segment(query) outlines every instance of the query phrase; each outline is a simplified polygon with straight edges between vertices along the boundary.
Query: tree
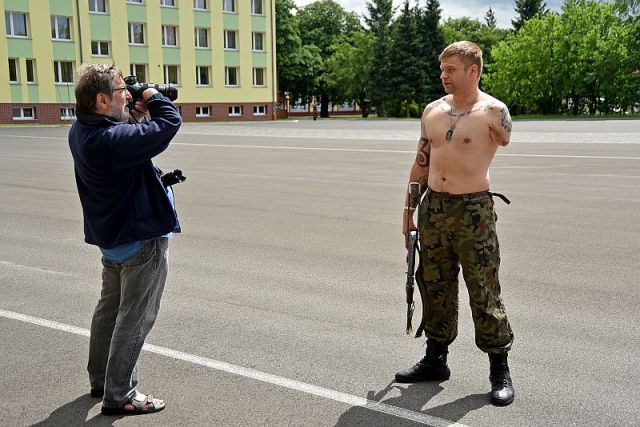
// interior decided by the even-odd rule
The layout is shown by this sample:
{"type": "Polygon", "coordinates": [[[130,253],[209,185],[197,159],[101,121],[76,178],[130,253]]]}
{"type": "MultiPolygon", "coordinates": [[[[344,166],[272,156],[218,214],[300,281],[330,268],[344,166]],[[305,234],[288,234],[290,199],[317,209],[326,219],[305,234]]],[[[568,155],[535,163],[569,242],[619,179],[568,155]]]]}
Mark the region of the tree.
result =
{"type": "Polygon", "coordinates": [[[515,0],[515,9],[517,16],[515,20],[512,20],[512,25],[517,32],[523,25],[527,21],[537,16],[543,17],[548,11],[546,4],[543,0],[515,0]]]}
{"type": "Polygon", "coordinates": [[[371,89],[370,72],[372,65],[372,56],[375,40],[372,34],[368,32],[356,32],[330,47],[332,54],[326,62],[325,78],[331,91],[336,94],[335,100],[355,101],[359,104],[363,117],[367,117],[369,113],[369,93],[371,89]]]}
{"type": "Polygon", "coordinates": [[[440,4],[438,0],[427,0],[426,8],[417,10],[417,30],[419,58],[419,66],[422,72],[421,74],[422,80],[418,92],[418,101],[422,107],[435,99],[440,97],[444,94],[440,79],[440,72],[439,55],[446,46],[444,35],[440,25],[441,15],[440,4]]]}
{"type": "Polygon", "coordinates": [[[278,76],[278,87],[280,91],[289,92],[294,100],[300,98],[307,98],[310,90],[316,85],[315,80],[322,64],[319,50],[313,46],[303,45],[298,28],[297,20],[291,12],[295,7],[292,0],[276,0],[276,56],[278,76]]]}
{"type": "Polygon", "coordinates": [[[318,48],[323,64],[323,68],[319,73],[317,79],[317,94],[320,98],[321,110],[320,117],[329,117],[328,106],[332,99],[332,95],[329,91],[326,80],[323,75],[324,69],[324,63],[331,55],[330,46],[337,42],[342,36],[347,36],[356,31],[362,31],[358,16],[351,12],[347,12],[337,3],[333,0],[318,0],[300,9],[297,16],[301,39],[303,44],[313,45],[318,48]]]}
{"type": "Polygon", "coordinates": [[[486,25],[490,28],[496,28],[497,24],[497,21],[493,9],[490,7],[487,11],[485,15],[485,19],[486,25]]]}
{"type": "Polygon", "coordinates": [[[370,0],[367,4],[368,16],[364,17],[366,23],[369,31],[373,36],[375,41],[372,55],[374,67],[371,67],[369,71],[369,78],[371,89],[369,93],[372,106],[376,107],[377,114],[382,117],[386,115],[384,101],[391,96],[393,89],[390,83],[391,79],[391,62],[390,58],[391,42],[391,24],[394,11],[392,0],[370,0]]]}
{"type": "Polygon", "coordinates": [[[505,29],[493,28],[478,20],[466,17],[455,19],[451,18],[445,21],[442,27],[443,34],[447,45],[456,41],[465,40],[473,41],[483,50],[483,61],[485,65],[492,62],[491,50],[507,37],[509,31],[505,29]]]}
{"type": "Polygon", "coordinates": [[[396,108],[400,107],[406,117],[410,117],[411,113],[411,105],[417,101],[418,95],[418,85],[421,81],[421,68],[417,65],[420,61],[419,52],[420,45],[417,42],[417,35],[415,13],[409,6],[409,0],[405,0],[401,14],[394,23],[393,40],[391,55],[391,69],[392,73],[391,82],[394,88],[394,95],[392,99],[396,104],[396,108]]]}
{"type": "Polygon", "coordinates": [[[615,5],[591,0],[567,0],[560,15],[550,14],[527,21],[519,31],[493,49],[495,68],[485,80],[485,84],[492,93],[510,105],[517,104],[527,112],[540,113],[600,114],[615,111],[630,111],[640,103],[640,76],[638,72],[637,29],[618,14],[615,5]]]}

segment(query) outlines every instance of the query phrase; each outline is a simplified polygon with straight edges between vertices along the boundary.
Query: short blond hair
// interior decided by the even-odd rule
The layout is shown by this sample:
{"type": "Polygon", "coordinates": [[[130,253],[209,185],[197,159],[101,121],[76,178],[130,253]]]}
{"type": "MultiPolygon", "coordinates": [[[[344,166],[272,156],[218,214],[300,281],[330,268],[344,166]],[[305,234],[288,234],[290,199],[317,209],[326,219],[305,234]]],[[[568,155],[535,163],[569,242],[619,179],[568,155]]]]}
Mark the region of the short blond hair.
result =
{"type": "Polygon", "coordinates": [[[444,59],[456,56],[459,56],[465,67],[465,71],[470,66],[474,64],[478,66],[479,74],[481,76],[483,67],[483,57],[482,51],[478,45],[469,41],[459,41],[451,44],[445,48],[439,56],[440,62],[444,59]]]}

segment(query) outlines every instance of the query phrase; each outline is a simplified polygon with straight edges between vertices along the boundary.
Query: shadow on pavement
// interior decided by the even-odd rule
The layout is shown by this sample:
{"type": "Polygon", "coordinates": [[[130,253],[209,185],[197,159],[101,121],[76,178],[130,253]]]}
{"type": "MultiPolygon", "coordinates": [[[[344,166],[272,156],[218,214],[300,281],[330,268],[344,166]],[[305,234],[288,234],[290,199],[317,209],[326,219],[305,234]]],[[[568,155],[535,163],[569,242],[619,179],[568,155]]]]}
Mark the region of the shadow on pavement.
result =
{"type": "Polygon", "coordinates": [[[91,419],[87,420],[88,412],[101,400],[91,397],[88,393],[75,399],[54,410],[46,419],[35,424],[31,427],[58,426],[112,426],[115,421],[124,416],[108,417],[103,416],[99,413],[91,419]]]}
{"type": "MultiPolygon", "coordinates": [[[[457,422],[467,414],[489,404],[488,394],[473,394],[439,406],[423,410],[424,405],[444,389],[439,382],[429,382],[410,384],[405,388],[396,385],[392,382],[379,392],[368,391],[367,399],[373,401],[440,418],[453,422],[457,422]],[[400,395],[383,400],[387,393],[395,388],[400,391],[400,395]]],[[[341,415],[336,425],[340,427],[373,425],[380,426],[409,426],[418,425],[419,423],[372,410],[365,407],[352,407],[341,415]]]]}

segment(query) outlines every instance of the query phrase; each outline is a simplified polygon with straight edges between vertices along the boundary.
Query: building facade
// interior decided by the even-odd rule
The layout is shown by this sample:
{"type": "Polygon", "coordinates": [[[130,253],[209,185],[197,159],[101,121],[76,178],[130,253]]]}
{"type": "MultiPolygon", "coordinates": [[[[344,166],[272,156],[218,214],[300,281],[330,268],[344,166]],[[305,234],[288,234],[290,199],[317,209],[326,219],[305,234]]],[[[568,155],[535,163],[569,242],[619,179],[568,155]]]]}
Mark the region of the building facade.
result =
{"type": "Polygon", "coordinates": [[[0,67],[0,123],[63,123],[75,119],[74,83],[77,67],[83,63],[108,63],[117,65],[125,75],[137,75],[138,81],[176,85],[179,93],[176,102],[185,121],[268,120],[275,118],[277,98],[275,47],[275,0],[0,0],[0,12],[4,17],[4,25],[0,25],[0,55],[6,65],[0,67]]]}

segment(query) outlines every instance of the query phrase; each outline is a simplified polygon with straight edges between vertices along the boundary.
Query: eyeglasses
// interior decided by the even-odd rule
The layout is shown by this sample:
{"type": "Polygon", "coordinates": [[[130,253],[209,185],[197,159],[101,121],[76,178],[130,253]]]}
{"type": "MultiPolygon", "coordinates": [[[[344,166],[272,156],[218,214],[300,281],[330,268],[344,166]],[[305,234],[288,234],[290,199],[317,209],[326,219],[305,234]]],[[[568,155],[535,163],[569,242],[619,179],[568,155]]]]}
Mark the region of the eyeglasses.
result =
{"type": "Polygon", "coordinates": [[[126,85],[125,87],[119,88],[112,88],[112,93],[116,92],[117,91],[126,91],[127,89],[126,85]]]}

